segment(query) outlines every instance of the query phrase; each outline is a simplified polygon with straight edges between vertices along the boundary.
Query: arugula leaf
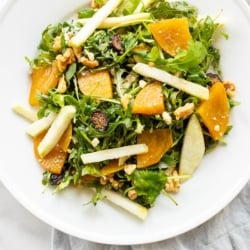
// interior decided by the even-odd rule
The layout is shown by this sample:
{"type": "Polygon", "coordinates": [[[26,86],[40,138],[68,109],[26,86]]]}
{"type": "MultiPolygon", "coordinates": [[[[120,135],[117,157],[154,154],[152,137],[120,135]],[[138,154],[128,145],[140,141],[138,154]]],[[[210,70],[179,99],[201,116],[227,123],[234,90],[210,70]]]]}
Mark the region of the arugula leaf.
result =
{"type": "Polygon", "coordinates": [[[173,2],[163,0],[159,0],[150,8],[148,10],[154,17],[156,19],[164,19],[176,17],[192,17],[197,16],[197,8],[191,5],[184,1],[171,1],[173,2]]]}
{"type": "Polygon", "coordinates": [[[185,72],[185,73],[189,71],[191,72],[195,72],[199,71],[199,64],[205,59],[207,52],[207,51],[204,45],[200,42],[191,40],[189,42],[187,50],[180,50],[174,58],[170,58],[166,60],[166,66],[167,70],[172,72],[179,71],[185,72]]]}
{"type": "Polygon", "coordinates": [[[66,47],[65,34],[66,33],[73,28],[69,23],[65,22],[54,25],[49,25],[43,30],[42,35],[40,43],[38,47],[39,52],[38,56],[34,59],[34,63],[33,65],[34,67],[38,66],[42,66],[50,64],[55,58],[57,54],[65,50],[66,47]],[[54,41],[56,37],[60,37],[61,46],[61,50],[57,51],[54,47],[54,41]]]}
{"type": "Polygon", "coordinates": [[[90,8],[85,8],[79,11],[78,12],[78,18],[88,18],[92,17],[95,13],[96,11],[94,9],[90,8]]]}
{"type": "Polygon", "coordinates": [[[76,63],[72,63],[68,68],[65,75],[66,81],[69,83],[72,78],[73,78],[76,73],[77,69],[77,67],[76,63]]]}
{"type": "Polygon", "coordinates": [[[207,71],[209,67],[213,67],[215,71],[219,74],[220,72],[219,66],[220,56],[219,50],[213,46],[214,38],[214,36],[216,32],[220,25],[220,24],[215,22],[211,17],[207,16],[206,18],[202,19],[194,24],[193,25],[191,29],[192,36],[194,41],[195,40],[200,41],[205,46],[207,50],[207,54],[201,66],[204,70],[205,72],[207,71]]]}
{"type": "Polygon", "coordinates": [[[91,199],[87,204],[86,202],[86,205],[91,203],[95,205],[100,201],[104,200],[105,199],[105,195],[102,192],[102,187],[96,185],[92,187],[96,190],[95,191],[91,199]]]}

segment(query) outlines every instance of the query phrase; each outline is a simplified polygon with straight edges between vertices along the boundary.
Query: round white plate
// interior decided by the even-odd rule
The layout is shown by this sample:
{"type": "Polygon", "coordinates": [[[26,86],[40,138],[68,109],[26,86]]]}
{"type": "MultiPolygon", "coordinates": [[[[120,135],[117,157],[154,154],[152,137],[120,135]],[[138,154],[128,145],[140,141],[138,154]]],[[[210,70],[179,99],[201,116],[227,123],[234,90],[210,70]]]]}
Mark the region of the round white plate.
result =
{"type": "Polygon", "coordinates": [[[14,103],[19,103],[27,105],[27,97],[29,89],[29,67],[24,60],[24,56],[33,57],[41,37],[42,30],[49,24],[56,23],[67,18],[86,1],[80,0],[36,0],[21,0],[17,1],[9,1],[0,18],[0,58],[1,62],[0,71],[1,88],[0,93],[1,124],[0,128],[0,176],[2,181],[19,202],[37,217],[54,227],[77,237],[97,242],[111,244],[135,244],[152,242],[169,238],[187,231],[199,225],[209,219],[227,205],[239,192],[247,182],[250,176],[249,156],[250,140],[250,114],[249,110],[250,104],[249,66],[250,50],[250,12],[246,3],[242,1],[224,0],[215,0],[205,1],[193,0],[189,2],[199,7],[201,15],[218,16],[225,24],[225,30],[229,35],[229,40],[222,39],[218,46],[221,48],[222,58],[221,62],[224,79],[235,82],[237,86],[237,99],[241,105],[233,109],[231,119],[234,128],[226,139],[229,145],[220,147],[206,156],[201,165],[190,180],[184,183],[179,194],[175,196],[178,206],[174,205],[170,200],[163,196],[158,199],[154,208],[152,208],[146,221],[142,222],[118,208],[106,202],[100,202],[96,207],[83,205],[90,199],[89,193],[79,190],[70,190],[57,194],[52,194],[50,190],[45,191],[41,183],[42,171],[33,156],[32,142],[25,132],[28,122],[13,113],[11,109],[14,103]]]}

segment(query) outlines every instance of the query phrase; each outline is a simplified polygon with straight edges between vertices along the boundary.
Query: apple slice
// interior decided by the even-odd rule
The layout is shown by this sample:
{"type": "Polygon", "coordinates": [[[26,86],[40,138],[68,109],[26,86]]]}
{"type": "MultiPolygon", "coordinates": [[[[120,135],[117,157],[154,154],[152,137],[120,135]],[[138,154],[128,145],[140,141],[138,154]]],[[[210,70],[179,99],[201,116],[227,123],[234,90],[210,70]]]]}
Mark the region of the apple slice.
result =
{"type": "Polygon", "coordinates": [[[182,175],[190,175],[190,177],[199,165],[204,155],[205,151],[205,145],[204,138],[201,126],[199,121],[195,114],[193,114],[188,122],[188,123],[184,137],[180,160],[179,169],[179,174],[182,175]]]}

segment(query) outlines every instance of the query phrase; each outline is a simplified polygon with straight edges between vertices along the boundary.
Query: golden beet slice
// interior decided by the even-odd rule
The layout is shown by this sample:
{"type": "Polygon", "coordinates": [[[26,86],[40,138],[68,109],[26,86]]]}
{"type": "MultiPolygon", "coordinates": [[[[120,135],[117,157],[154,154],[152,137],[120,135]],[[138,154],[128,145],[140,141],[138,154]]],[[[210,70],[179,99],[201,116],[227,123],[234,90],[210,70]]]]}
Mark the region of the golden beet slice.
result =
{"type": "Polygon", "coordinates": [[[33,106],[38,106],[39,102],[37,98],[37,94],[39,93],[43,94],[47,94],[50,89],[56,87],[58,83],[59,79],[59,72],[56,61],[55,61],[50,65],[46,66],[37,68],[34,68],[31,75],[31,86],[29,96],[29,103],[33,106]]]}
{"type": "Polygon", "coordinates": [[[204,123],[208,130],[211,136],[214,140],[218,140],[224,135],[226,131],[228,126],[230,109],[229,106],[226,91],[224,87],[224,84],[220,82],[215,82],[211,87],[209,91],[209,99],[201,102],[197,109],[197,113],[201,116],[202,122],[204,123]]]}
{"type": "Polygon", "coordinates": [[[189,30],[188,19],[186,18],[174,18],[170,19],[166,19],[158,21],[155,22],[148,25],[148,27],[152,34],[154,38],[162,49],[166,52],[172,56],[175,56],[180,49],[186,49],[188,45],[188,41],[192,38],[189,30]]]}
{"type": "Polygon", "coordinates": [[[107,98],[113,98],[112,81],[111,76],[107,70],[102,70],[104,71],[92,72],[88,72],[84,74],[79,74],[78,77],[78,84],[81,92],[86,95],[89,96],[107,98]]]}
{"type": "Polygon", "coordinates": [[[39,156],[38,150],[38,146],[45,135],[47,131],[38,135],[38,136],[34,138],[34,153],[37,160],[42,167],[46,170],[52,173],[56,174],[60,174],[64,165],[68,155],[67,151],[71,140],[72,134],[72,124],[70,124],[59,141],[53,149],[44,157],[43,158],[39,156]]]}
{"type": "Polygon", "coordinates": [[[137,143],[139,144],[144,143],[148,146],[148,152],[146,153],[137,155],[137,168],[144,168],[150,166],[159,162],[163,156],[172,146],[173,142],[171,130],[167,128],[164,128],[160,129],[156,129],[151,132],[147,130],[143,131],[142,133],[138,135],[137,139],[137,143]]]}
{"type": "Polygon", "coordinates": [[[119,166],[118,161],[119,160],[113,160],[111,161],[105,166],[101,169],[101,171],[102,175],[106,176],[107,175],[117,172],[123,169],[125,167],[121,165],[122,166],[119,166]]]}
{"type": "Polygon", "coordinates": [[[135,98],[132,109],[132,113],[136,114],[153,115],[158,114],[162,114],[164,111],[165,107],[164,102],[164,98],[161,84],[158,82],[154,82],[147,85],[142,89],[140,91],[135,98]]]}

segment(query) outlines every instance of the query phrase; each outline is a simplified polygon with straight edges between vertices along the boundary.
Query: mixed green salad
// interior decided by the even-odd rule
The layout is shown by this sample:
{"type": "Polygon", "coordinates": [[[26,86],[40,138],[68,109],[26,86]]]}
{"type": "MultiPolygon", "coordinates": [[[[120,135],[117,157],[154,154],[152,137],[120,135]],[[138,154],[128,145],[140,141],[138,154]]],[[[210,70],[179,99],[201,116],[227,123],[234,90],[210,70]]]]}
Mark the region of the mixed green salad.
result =
{"type": "Polygon", "coordinates": [[[153,207],[158,196],[163,193],[173,200],[171,194],[179,191],[182,182],[190,178],[199,165],[205,153],[224,141],[224,137],[231,128],[229,121],[231,108],[237,104],[234,99],[235,85],[231,82],[223,80],[220,68],[220,51],[215,46],[215,39],[228,39],[227,35],[222,32],[221,25],[215,18],[208,16],[199,19],[198,9],[186,1],[144,0],[95,0],[85,7],[80,9],[75,18],[52,25],[48,25],[43,31],[37,54],[33,59],[26,58],[31,68],[31,84],[29,98],[30,105],[36,108],[36,115],[32,115],[22,107],[16,107],[16,111],[29,118],[32,122],[26,132],[33,138],[35,157],[44,169],[42,183],[59,191],[71,186],[78,188],[87,187],[94,191],[91,202],[95,203],[106,198],[143,219],[147,216],[147,209],[153,207]]]}

